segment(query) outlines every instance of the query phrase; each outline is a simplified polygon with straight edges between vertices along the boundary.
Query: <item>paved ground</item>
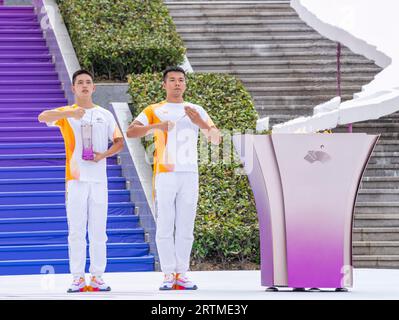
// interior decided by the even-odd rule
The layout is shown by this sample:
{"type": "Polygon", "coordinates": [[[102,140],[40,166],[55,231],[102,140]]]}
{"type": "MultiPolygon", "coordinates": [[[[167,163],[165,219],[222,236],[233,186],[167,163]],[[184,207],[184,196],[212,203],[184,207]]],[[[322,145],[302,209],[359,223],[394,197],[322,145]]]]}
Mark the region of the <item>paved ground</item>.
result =
{"type": "Polygon", "coordinates": [[[399,299],[399,270],[369,269],[355,269],[354,276],[354,286],[349,293],[321,292],[317,293],[311,292],[300,293],[286,292],[279,292],[275,293],[265,292],[265,288],[260,286],[260,271],[230,271],[208,272],[190,272],[191,277],[198,285],[200,289],[195,292],[182,291],[168,292],[157,291],[162,277],[161,273],[107,273],[104,278],[112,288],[112,293],[89,293],[69,294],[65,292],[71,281],[70,275],[9,276],[0,277],[0,299],[20,299],[27,300],[34,299],[47,300],[56,299],[60,300],[71,299],[81,300],[86,299],[153,300],[247,300],[316,299],[399,299]]]}

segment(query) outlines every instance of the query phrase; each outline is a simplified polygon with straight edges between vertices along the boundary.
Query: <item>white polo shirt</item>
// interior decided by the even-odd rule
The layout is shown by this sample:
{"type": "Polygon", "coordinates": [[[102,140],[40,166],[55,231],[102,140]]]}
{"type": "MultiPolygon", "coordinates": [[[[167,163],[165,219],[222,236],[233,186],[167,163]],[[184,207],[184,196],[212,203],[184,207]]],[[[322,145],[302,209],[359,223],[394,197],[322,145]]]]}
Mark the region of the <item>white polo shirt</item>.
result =
{"type": "Polygon", "coordinates": [[[202,119],[207,122],[210,126],[214,126],[213,122],[203,107],[188,102],[180,103],[170,103],[163,101],[161,103],[149,106],[142,111],[135,120],[145,125],[153,124],[166,121],[171,121],[175,122],[175,127],[170,132],[163,132],[157,129],[155,133],[155,141],[154,170],[155,174],[162,172],[198,172],[198,152],[197,148],[199,127],[192,122],[185,112],[184,107],[189,106],[198,111],[202,119]]]}
{"type": "MultiPolygon", "coordinates": [[[[82,123],[91,123],[92,127],[93,151],[102,153],[108,150],[109,141],[113,141],[117,138],[123,137],[114,117],[111,112],[99,106],[94,106],[93,108],[87,109],[82,119],[78,120],[71,118],[64,118],[52,123],[46,123],[50,126],[56,126],[60,127],[64,140],[66,152],[66,180],[76,180],[90,182],[107,182],[106,165],[106,159],[103,159],[97,163],[93,161],[87,161],[82,159],[83,146],[82,139],[82,123]]],[[[79,107],[76,105],[63,107],[54,110],[65,111],[69,109],[75,109],[79,107]]]]}

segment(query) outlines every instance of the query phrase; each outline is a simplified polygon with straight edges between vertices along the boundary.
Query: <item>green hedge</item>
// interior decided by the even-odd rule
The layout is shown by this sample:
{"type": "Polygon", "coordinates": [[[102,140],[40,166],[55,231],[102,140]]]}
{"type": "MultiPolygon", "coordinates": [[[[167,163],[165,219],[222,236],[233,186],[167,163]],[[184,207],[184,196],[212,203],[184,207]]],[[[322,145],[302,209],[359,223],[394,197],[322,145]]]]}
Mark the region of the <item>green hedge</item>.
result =
{"type": "MultiPolygon", "coordinates": [[[[195,242],[193,248],[193,262],[229,263],[238,262],[259,262],[259,232],[253,195],[246,176],[236,174],[235,170],[241,167],[236,161],[231,164],[225,164],[220,161],[216,163],[200,164],[199,168],[200,176],[200,198],[195,229],[195,242]]],[[[255,129],[257,116],[252,99],[242,84],[234,77],[225,75],[196,73],[188,75],[188,86],[184,100],[203,106],[220,129],[237,130],[255,129]]],[[[161,74],[145,74],[129,76],[130,92],[135,107],[132,111],[135,116],[147,106],[165,99],[165,94],[162,88],[161,74]]]]}
{"type": "Polygon", "coordinates": [[[116,80],[126,80],[126,76],[132,73],[159,72],[169,65],[176,65],[183,62],[185,51],[182,39],[178,35],[174,24],[162,0],[57,0],[60,10],[67,27],[81,66],[93,72],[97,80],[109,79],[116,80]]]}

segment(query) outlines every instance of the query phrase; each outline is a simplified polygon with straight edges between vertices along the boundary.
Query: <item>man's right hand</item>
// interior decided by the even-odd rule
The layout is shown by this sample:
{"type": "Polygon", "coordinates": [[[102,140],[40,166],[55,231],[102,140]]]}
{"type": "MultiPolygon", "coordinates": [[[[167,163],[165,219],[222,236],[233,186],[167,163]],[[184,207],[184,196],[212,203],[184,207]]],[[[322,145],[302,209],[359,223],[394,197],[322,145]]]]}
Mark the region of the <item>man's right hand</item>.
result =
{"type": "Polygon", "coordinates": [[[139,121],[135,120],[129,127],[126,133],[127,137],[130,138],[139,138],[143,137],[149,133],[153,132],[153,130],[161,130],[165,132],[172,131],[175,126],[175,122],[170,121],[166,121],[158,123],[145,126],[141,123],[139,121]]]}
{"type": "Polygon", "coordinates": [[[157,124],[156,128],[163,131],[169,131],[173,130],[173,129],[175,126],[175,122],[171,121],[166,121],[162,122],[158,124],[157,124]]]}
{"type": "Polygon", "coordinates": [[[69,112],[70,116],[68,116],[77,120],[79,120],[84,116],[85,112],[85,110],[83,108],[79,107],[74,109],[69,112]]]}

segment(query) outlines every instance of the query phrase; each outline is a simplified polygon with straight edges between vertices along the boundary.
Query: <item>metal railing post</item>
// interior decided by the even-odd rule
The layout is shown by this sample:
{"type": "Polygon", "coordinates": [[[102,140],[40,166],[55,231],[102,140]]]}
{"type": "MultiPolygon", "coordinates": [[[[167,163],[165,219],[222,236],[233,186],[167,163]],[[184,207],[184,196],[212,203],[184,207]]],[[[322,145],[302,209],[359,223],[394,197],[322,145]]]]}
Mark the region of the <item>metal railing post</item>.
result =
{"type": "MultiPolygon", "coordinates": [[[[337,45],[337,96],[338,96],[342,99],[341,79],[341,43],[338,42],[337,45]]],[[[348,126],[348,132],[351,133],[353,132],[353,126],[354,125],[350,124],[348,126]]]]}

